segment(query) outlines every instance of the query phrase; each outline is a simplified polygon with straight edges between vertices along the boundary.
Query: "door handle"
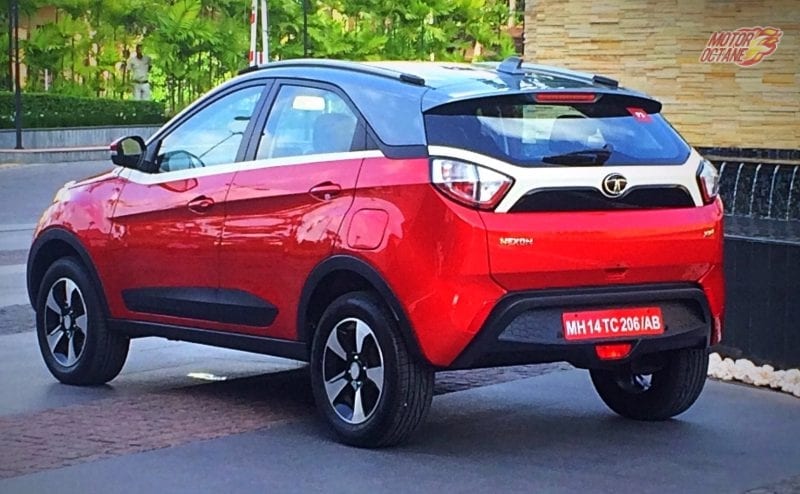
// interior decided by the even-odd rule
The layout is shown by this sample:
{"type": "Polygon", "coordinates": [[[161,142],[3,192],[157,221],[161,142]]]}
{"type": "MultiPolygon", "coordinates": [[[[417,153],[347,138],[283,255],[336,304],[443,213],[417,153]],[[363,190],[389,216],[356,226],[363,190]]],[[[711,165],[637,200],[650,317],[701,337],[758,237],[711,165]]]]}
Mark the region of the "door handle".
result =
{"type": "Polygon", "coordinates": [[[204,213],[211,208],[214,204],[214,200],[206,196],[200,196],[191,200],[188,204],[188,208],[192,211],[196,213],[204,213]]]}
{"type": "Polygon", "coordinates": [[[331,199],[341,193],[342,189],[340,185],[330,181],[326,181],[312,187],[309,191],[309,194],[318,199],[326,201],[331,199]]]}

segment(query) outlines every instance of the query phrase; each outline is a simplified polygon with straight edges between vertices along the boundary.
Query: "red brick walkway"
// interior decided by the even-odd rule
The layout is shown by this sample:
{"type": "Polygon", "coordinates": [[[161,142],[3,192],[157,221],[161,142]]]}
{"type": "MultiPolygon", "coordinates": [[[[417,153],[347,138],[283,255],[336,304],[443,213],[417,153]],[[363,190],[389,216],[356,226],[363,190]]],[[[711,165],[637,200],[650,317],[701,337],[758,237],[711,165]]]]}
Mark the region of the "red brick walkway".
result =
{"type": "Polygon", "coordinates": [[[97,400],[90,403],[47,410],[31,414],[0,417],[0,479],[121,455],[174,446],[194,441],[215,438],[260,429],[281,422],[306,416],[313,411],[304,392],[291,389],[306,386],[304,375],[295,371],[230,382],[194,386],[173,391],[97,400]]]}
{"type": "MultiPolygon", "coordinates": [[[[199,440],[210,439],[256,430],[306,417],[314,412],[307,371],[301,369],[225,382],[200,385],[163,392],[97,400],[89,403],[0,418],[0,479],[128,454],[175,446],[199,440]]],[[[535,366],[521,366],[498,369],[445,372],[437,374],[436,395],[528,377],[568,368],[564,363],[535,366]]]]}

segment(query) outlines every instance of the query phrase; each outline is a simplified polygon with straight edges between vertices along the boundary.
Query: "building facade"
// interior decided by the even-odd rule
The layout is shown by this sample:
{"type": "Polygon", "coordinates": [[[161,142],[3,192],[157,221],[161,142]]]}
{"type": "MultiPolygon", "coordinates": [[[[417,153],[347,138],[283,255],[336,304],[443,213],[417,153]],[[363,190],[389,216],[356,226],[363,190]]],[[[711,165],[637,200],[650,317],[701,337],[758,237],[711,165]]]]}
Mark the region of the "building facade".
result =
{"type": "Polygon", "coordinates": [[[617,78],[623,86],[648,93],[664,103],[663,112],[693,146],[780,149],[800,149],[800,0],[537,0],[526,2],[524,54],[526,61],[557,65],[617,78]]]}

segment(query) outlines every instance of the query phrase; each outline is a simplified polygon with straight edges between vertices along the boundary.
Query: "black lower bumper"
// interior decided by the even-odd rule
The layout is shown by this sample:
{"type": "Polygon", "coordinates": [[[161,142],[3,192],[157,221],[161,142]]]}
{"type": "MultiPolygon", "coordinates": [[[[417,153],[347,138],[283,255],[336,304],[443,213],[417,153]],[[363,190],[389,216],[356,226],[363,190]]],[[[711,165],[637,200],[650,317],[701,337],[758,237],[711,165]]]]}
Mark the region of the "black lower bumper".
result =
{"type": "Polygon", "coordinates": [[[703,348],[709,345],[712,323],[712,319],[705,294],[699,286],[692,284],[651,284],[559,290],[551,290],[509,293],[498,302],[477,336],[454,362],[451,368],[473,368],[564,361],[581,368],[603,368],[632,362],[652,354],[683,348],[703,348]],[[566,312],[643,306],[643,304],[661,307],[665,325],[664,334],[629,339],[568,341],[563,336],[562,314],[566,312]],[[597,343],[630,342],[634,347],[625,359],[610,361],[599,360],[595,352],[597,343]]]}

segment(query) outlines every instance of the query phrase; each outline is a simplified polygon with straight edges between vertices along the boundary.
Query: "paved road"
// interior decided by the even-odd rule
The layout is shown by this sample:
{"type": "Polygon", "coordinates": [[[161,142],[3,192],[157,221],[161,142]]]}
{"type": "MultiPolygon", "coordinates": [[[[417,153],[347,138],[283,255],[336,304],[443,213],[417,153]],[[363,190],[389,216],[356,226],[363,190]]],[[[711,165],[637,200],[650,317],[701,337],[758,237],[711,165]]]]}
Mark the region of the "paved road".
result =
{"type": "MultiPolygon", "coordinates": [[[[154,400],[138,399],[136,413],[125,413],[134,403],[109,402],[103,405],[120,419],[110,436],[123,438],[128,445],[76,459],[73,465],[0,481],[0,492],[91,492],[124,493],[152,492],[191,493],[230,491],[246,493],[277,492],[546,492],[739,493],[783,480],[800,488],[795,477],[800,470],[800,431],[797,399],[782,394],[712,382],[696,406],[679,419],[663,423],[638,423],[618,418],[605,409],[594,394],[585,372],[572,370],[436,396],[430,418],[411,445],[377,452],[338,446],[311,413],[304,374],[282,374],[204,386],[187,393],[160,393],[158,400],[164,407],[156,413],[154,400]],[[204,411],[179,407],[180,402],[204,405],[204,411]],[[194,440],[186,441],[187,429],[194,429],[194,440]]],[[[40,414],[30,418],[49,431],[74,427],[82,433],[60,435],[60,439],[81,448],[97,432],[81,413],[101,413],[81,406],[55,416],[40,414]]],[[[759,492],[783,492],[772,488],[759,492]]]]}
{"type": "Polygon", "coordinates": [[[108,162],[90,162],[8,166],[0,166],[0,336],[0,374],[3,378],[0,387],[0,416],[62,406],[129,393],[150,392],[198,383],[203,381],[186,375],[195,373],[232,378],[294,368],[300,364],[292,361],[157,339],[135,341],[123,375],[113,386],[90,389],[71,388],[56,384],[41,362],[33,333],[34,315],[27,298],[25,284],[26,259],[35,223],[58,189],[67,181],[82,178],[108,170],[112,165],[108,162]]]}
{"type": "Polygon", "coordinates": [[[625,421],[608,412],[593,392],[585,372],[562,365],[526,366],[506,369],[439,373],[431,418],[409,446],[390,450],[366,451],[338,446],[315,417],[308,388],[307,370],[296,362],[156,339],[133,341],[130,357],[120,377],[105,387],[77,388],[57,384],[46,371],[36,349],[32,313],[24,296],[24,262],[33,224],[61,182],[105,170],[106,163],[0,167],[0,488],[0,494],[48,492],[265,492],[442,492],[745,492],[800,492],[800,400],[782,394],[712,381],[695,407],[677,420],[652,425],[625,421]]]}
{"type": "Polygon", "coordinates": [[[31,165],[0,165],[0,307],[11,305],[28,303],[25,294],[25,262],[34,227],[44,209],[51,201],[55,193],[65,182],[99,173],[112,167],[109,162],[91,162],[87,163],[66,163],[31,165]]]}
{"type": "Polygon", "coordinates": [[[79,179],[94,175],[110,169],[114,166],[108,161],[90,162],[58,163],[23,165],[0,165],[0,202],[3,206],[0,210],[0,225],[7,224],[34,224],[38,219],[44,207],[49,204],[55,193],[63,184],[70,180],[79,179]]]}

